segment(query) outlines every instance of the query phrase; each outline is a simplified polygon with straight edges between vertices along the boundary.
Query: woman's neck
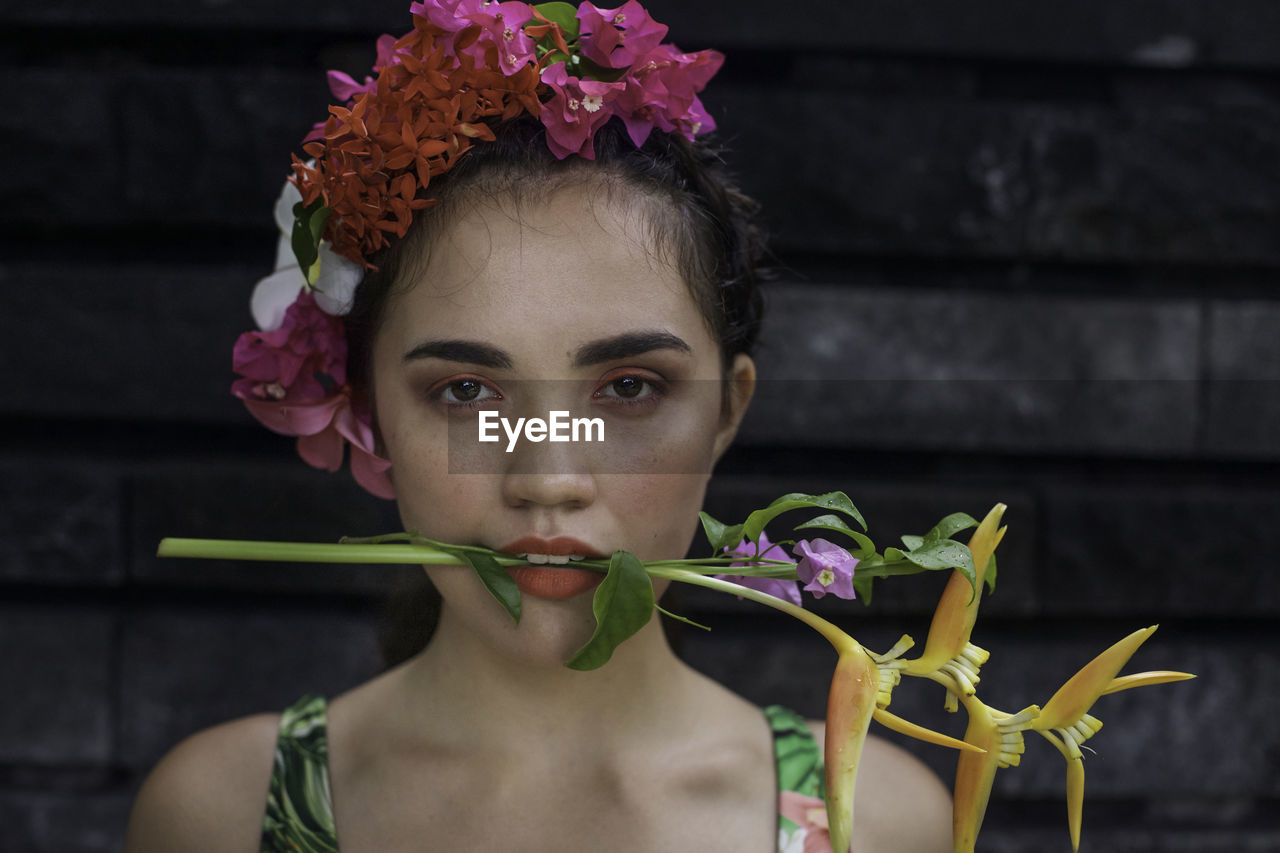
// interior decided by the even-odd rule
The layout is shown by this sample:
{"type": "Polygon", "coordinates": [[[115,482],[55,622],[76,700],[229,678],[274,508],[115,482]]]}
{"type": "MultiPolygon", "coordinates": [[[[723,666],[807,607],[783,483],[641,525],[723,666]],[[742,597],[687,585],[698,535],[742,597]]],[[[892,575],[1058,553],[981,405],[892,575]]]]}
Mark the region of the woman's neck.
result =
{"type": "Polygon", "coordinates": [[[674,656],[657,617],[618,648],[606,666],[587,672],[572,670],[558,662],[516,657],[498,650],[451,617],[446,606],[436,632],[426,649],[406,665],[404,684],[417,724],[449,732],[449,742],[458,748],[541,750],[558,757],[577,748],[624,747],[626,742],[670,731],[673,722],[695,719],[705,697],[705,680],[674,656]]]}

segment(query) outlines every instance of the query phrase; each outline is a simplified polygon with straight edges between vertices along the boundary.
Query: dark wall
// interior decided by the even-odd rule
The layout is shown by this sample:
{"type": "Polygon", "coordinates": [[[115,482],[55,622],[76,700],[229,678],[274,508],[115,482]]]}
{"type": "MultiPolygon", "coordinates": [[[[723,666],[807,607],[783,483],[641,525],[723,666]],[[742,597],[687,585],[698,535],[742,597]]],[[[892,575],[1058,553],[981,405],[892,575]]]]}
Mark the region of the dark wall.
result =
{"type": "MultiPolygon", "coordinates": [[[[730,59],[706,97],[748,189],[762,200],[784,270],[771,294],[760,401],[714,485],[709,510],[730,519],[786,491],[844,489],[864,511],[879,542],[922,531],[944,513],[1009,504],[998,591],[984,606],[974,640],[995,653],[984,671],[983,698],[1010,710],[1041,701],[1092,655],[1138,626],[1163,624],[1129,668],[1200,672],[1199,681],[1103,697],[1095,710],[1108,726],[1090,742],[1084,846],[1088,851],[1280,851],[1280,731],[1270,720],[1280,693],[1280,575],[1275,571],[1280,485],[1280,7],[1266,0],[1028,3],[1023,0],[693,4],[662,0],[650,5],[684,48],[721,47],[730,59]]],[[[395,529],[394,512],[338,476],[311,471],[228,395],[231,341],[250,326],[247,296],[274,256],[271,207],[298,139],[326,110],[325,68],[364,73],[376,34],[407,29],[406,1],[42,3],[0,2],[3,164],[0,174],[0,335],[6,368],[0,412],[0,850],[73,852],[117,849],[132,794],[149,765],[188,732],[235,716],[282,707],[305,691],[339,692],[378,671],[375,628],[382,595],[399,570],[158,561],[153,548],[163,535],[320,539],[395,529]]],[[[682,636],[687,658],[754,701],[787,703],[820,717],[830,661],[818,637],[734,600],[686,594],[679,608],[715,629],[682,636]]],[[[1067,850],[1061,758],[1036,738],[1021,768],[1002,773],[982,838],[984,851],[1067,850]]],[[[869,646],[884,649],[904,630],[923,642],[939,577],[886,584],[873,602],[824,606],[869,646]]],[[[902,715],[954,731],[935,688],[909,681],[893,705],[902,715]]],[[[948,776],[953,756],[928,747],[918,752],[948,776]]]]}

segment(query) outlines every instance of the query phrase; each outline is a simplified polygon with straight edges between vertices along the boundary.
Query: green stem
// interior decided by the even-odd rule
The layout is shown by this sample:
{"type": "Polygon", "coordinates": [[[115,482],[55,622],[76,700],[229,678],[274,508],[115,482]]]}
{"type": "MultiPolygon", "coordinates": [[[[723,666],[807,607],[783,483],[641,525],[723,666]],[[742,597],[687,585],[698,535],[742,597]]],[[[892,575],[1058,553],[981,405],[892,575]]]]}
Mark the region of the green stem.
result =
{"type": "MultiPolygon", "coordinates": [[[[403,538],[408,534],[392,534],[388,536],[346,541],[339,543],[305,543],[269,541],[166,538],[161,541],[156,554],[161,557],[328,563],[460,565],[459,559],[449,551],[425,544],[393,541],[391,537],[403,538]]],[[[682,569],[691,573],[722,574],[727,565],[741,557],[725,556],[647,563],[646,569],[682,569]]],[[[795,563],[765,559],[760,565],[744,568],[745,572],[757,577],[795,579],[795,563]]],[[[484,548],[460,546],[458,550],[479,551],[491,555],[502,566],[527,565],[527,560],[498,554],[484,548]]],[[[607,572],[609,559],[574,561],[573,567],[607,572]]]]}
{"type": "MultiPolygon", "coordinates": [[[[264,561],[294,561],[320,563],[355,563],[453,565],[460,564],[457,556],[429,546],[413,544],[345,544],[167,538],[161,541],[157,554],[161,557],[225,559],[244,559],[264,561]]],[[[800,607],[763,592],[704,574],[682,561],[662,561],[645,565],[649,576],[679,581],[741,596],[789,614],[815,629],[841,653],[854,642],[850,636],[832,623],[800,607]]],[[[601,565],[602,561],[589,560],[575,563],[575,567],[607,570],[607,564],[601,565]]],[[[499,565],[524,565],[528,562],[518,558],[494,556],[499,565]]],[[[794,564],[776,567],[776,571],[794,573],[794,564]]],[[[719,567],[719,558],[707,558],[713,561],[712,568],[719,567]]]]}
{"type": "MultiPolygon", "coordinates": [[[[393,544],[361,545],[357,544],[301,543],[262,541],[167,538],[161,541],[156,555],[163,557],[171,557],[273,561],[291,561],[321,563],[354,563],[460,565],[459,557],[424,545],[393,544]]],[[[526,561],[512,557],[500,557],[496,560],[502,565],[525,565],[526,561]]]]}
{"type": "Polygon", "coordinates": [[[821,634],[840,654],[857,645],[852,637],[832,623],[813,613],[770,594],[734,583],[683,569],[668,567],[664,565],[648,565],[647,570],[651,576],[678,581],[740,596],[788,614],[800,620],[821,634]]]}

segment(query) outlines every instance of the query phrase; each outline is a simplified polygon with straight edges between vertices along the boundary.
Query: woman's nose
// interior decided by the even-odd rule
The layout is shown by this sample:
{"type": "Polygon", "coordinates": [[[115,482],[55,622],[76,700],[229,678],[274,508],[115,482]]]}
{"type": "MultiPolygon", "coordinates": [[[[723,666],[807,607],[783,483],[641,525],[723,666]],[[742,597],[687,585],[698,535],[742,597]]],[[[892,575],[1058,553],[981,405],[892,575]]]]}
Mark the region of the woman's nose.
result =
{"type": "Polygon", "coordinates": [[[538,442],[524,441],[514,448],[503,472],[502,495],[510,506],[558,506],[568,508],[582,508],[592,503],[596,497],[597,483],[584,453],[572,443],[542,441],[538,442]]]}

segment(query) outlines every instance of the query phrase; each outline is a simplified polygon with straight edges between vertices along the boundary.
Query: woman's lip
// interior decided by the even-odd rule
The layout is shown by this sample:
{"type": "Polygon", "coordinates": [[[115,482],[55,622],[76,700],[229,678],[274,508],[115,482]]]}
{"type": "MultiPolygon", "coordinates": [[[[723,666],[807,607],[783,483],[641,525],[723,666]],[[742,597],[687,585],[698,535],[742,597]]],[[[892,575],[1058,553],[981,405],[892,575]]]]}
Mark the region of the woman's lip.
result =
{"type": "Polygon", "coordinates": [[[559,600],[573,597],[593,589],[605,578],[603,573],[583,569],[561,568],[544,568],[537,566],[512,566],[505,568],[522,594],[545,599],[559,600]]]}
{"type": "Polygon", "coordinates": [[[543,554],[555,556],[579,555],[589,559],[604,559],[606,555],[590,545],[572,537],[555,537],[549,540],[534,536],[524,536],[497,549],[510,555],[533,554],[543,554]]]}

